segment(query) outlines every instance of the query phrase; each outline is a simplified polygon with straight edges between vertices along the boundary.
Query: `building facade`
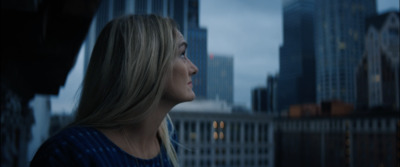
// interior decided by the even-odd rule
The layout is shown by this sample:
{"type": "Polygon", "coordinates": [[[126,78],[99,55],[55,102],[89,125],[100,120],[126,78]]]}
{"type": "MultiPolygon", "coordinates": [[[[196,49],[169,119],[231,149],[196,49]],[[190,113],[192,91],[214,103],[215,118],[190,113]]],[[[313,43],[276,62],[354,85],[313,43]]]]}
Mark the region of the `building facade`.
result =
{"type": "Polygon", "coordinates": [[[207,85],[208,81],[207,73],[208,67],[207,63],[208,58],[207,41],[207,29],[199,27],[199,0],[185,0],[188,1],[184,3],[187,11],[184,14],[187,19],[187,32],[186,37],[188,44],[187,54],[191,61],[198,67],[199,71],[192,77],[193,83],[193,90],[195,93],[197,99],[207,99],[207,85]]]}
{"type": "Polygon", "coordinates": [[[276,114],[278,114],[278,86],[279,74],[275,74],[277,75],[268,75],[267,78],[267,113],[276,114]]]}
{"type": "Polygon", "coordinates": [[[372,17],[367,20],[368,26],[367,32],[365,36],[365,49],[363,57],[358,66],[357,73],[357,106],[360,108],[372,108],[381,107],[389,109],[398,110],[399,106],[400,83],[399,80],[400,76],[399,67],[399,25],[400,27],[399,18],[399,12],[389,12],[378,16],[372,17]]]}
{"type": "Polygon", "coordinates": [[[267,88],[265,87],[257,87],[252,90],[252,110],[255,112],[262,112],[266,113],[267,111],[268,106],[267,105],[268,102],[267,97],[267,88]]]}
{"type": "Polygon", "coordinates": [[[1,84],[1,92],[2,90],[1,99],[1,131],[1,166],[9,167],[7,166],[23,167],[28,166],[27,156],[28,144],[32,138],[31,131],[31,127],[34,123],[35,119],[34,118],[33,112],[30,107],[24,106],[21,101],[21,97],[10,89],[1,84]]]}
{"type": "Polygon", "coordinates": [[[222,100],[227,102],[228,104],[233,105],[233,94],[234,96],[233,87],[234,87],[233,82],[233,60],[234,62],[233,57],[229,56],[226,56],[210,54],[208,58],[207,79],[207,96],[209,100],[222,100]]]}
{"type": "Polygon", "coordinates": [[[280,74],[279,81],[278,102],[279,110],[287,110],[291,105],[309,103],[315,103],[315,67],[314,44],[314,10],[315,12],[314,4],[315,4],[314,0],[283,0],[283,44],[280,48],[280,74]]]}
{"type": "Polygon", "coordinates": [[[364,37],[366,26],[366,19],[371,16],[376,15],[376,0],[325,0],[323,1],[315,1],[316,12],[315,17],[315,28],[316,84],[317,91],[316,96],[318,102],[334,100],[340,100],[355,105],[356,99],[355,68],[359,63],[363,54],[364,48],[364,37]]]}
{"type": "Polygon", "coordinates": [[[399,158],[400,149],[396,148],[400,142],[400,121],[394,114],[380,115],[337,117],[303,118],[299,119],[283,118],[274,120],[275,154],[275,167],[289,167],[293,166],[304,167],[334,167],[338,166],[349,167],[380,166],[395,166],[400,163],[399,158]]]}
{"type": "Polygon", "coordinates": [[[199,68],[198,72],[193,76],[192,77],[193,87],[193,91],[195,92],[197,100],[198,99],[207,99],[207,58],[208,60],[207,51],[207,29],[196,27],[192,27],[188,29],[187,41],[188,43],[187,55],[192,62],[194,64],[199,68]]]}
{"type": "Polygon", "coordinates": [[[170,114],[175,126],[179,141],[181,145],[178,150],[178,154],[180,166],[203,167],[203,166],[214,167],[270,167],[274,166],[274,149],[272,116],[271,118],[265,114],[227,113],[221,113],[215,112],[211,113],[195,112],[170,112],[170,114]]]}

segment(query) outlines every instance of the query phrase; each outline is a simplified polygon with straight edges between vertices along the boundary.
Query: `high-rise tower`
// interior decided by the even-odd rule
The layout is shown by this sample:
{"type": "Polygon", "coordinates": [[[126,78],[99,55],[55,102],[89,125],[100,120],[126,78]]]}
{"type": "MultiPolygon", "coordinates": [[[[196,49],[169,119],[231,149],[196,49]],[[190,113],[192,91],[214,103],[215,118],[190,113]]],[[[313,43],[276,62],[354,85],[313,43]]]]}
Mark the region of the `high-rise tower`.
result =
{"type": "Polygon", "coordinates": [[[399,12],[387,12],[387,13],[372,17],[367,19],[367,32],[365,35],[365,49],[362,61],[360,61],[357,67],[357,85],[357,108],[359,111],[376,108],[398,110],[400,105],[400,72],[399,68],[400,66],[399,59],[400,55],[399,46],[399,33],[400,17],[399,12]]]}
{"type": "Polygon", "coordinates": [[[356,79],[355,70],[362,57],[364,49],[364,37],[366,26],[365,22],[367,17],[372,16],[376,14],[376,0],[325,0],[323,1],[315,1],[316,8],[315,23],[316,70],[317,102],[335,100],[340,100],[354,105],[356,101],[356,86],[355,81],[356,79]]]}
{"type": "Polygon", "coordinates": [[[278,84],[278,110],[288,109],[290,105],[308,103],[315,103],[315,66],[314,43],[314,0],[283,0],[283,44],[280,48],[280,74],[278,84]]]}
{"type": "Polygon", "coordinates": [[[197,74],[193,76],[193,82],[194,86],[193,89],[196,94],[196,99],[206,99],[207,97],[207,57],[207,29],[199,27],[199,0],[186,0],[185,4],[187,4],[187,13],[185,13],[187,20],[187,31],[186,38],[188,42],[188,50],[187,52],[189,57],[192,61],[198,68],[199,70],[197,74]]]}
{"type": "Polygon", "coordinates": [[[233,103],[233,61],[234,61],[232,56],[226,56],[210,54],[208,58],[208,62],[207,86],[207,95],[208,99],[210,99],[215,100],[213,99],[223,100],[227,102],[228,104],[232,105],[233,103]]]}

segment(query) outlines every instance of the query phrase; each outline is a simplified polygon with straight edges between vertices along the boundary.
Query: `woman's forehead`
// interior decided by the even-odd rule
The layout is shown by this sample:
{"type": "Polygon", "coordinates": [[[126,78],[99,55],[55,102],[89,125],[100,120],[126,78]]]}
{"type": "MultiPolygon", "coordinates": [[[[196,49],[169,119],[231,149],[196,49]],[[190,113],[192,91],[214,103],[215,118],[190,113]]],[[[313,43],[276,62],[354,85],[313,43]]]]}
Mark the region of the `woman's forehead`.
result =
{"type": "Polygon", "coordinates": [[[184,38],[182,34],[178,31],[177,32],[177,41],[176,41],[178,44],[178,46],[185,45],[186,47],[187,43],[184,38]]]}

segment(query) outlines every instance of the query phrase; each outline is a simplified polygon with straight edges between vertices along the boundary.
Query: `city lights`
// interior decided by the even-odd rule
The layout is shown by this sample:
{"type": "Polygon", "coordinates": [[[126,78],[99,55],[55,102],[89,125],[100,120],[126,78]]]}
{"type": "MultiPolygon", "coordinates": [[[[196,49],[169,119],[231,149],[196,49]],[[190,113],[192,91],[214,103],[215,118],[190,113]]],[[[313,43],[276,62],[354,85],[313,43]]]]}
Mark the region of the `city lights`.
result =
{"type": "Polygon", "coordinates": [[[216,132],[213,133],[214,140],[217,140],[218,138],[218,133],[216,132]]]}

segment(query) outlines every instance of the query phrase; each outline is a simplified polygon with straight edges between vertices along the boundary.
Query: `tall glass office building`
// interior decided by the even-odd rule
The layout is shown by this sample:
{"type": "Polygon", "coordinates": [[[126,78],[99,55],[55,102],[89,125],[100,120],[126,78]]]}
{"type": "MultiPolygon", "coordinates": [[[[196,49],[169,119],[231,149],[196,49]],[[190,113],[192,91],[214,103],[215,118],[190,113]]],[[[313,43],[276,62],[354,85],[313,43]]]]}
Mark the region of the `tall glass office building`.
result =
{"type": "Polygon", "coordinates": [[[187,12],[185,15],[187,18],[187,27],[188,25],[186,37],[188,44],[188,48],[187,53],[192,62],[197,66],[199,70],[197,74],[193,76],[193,85],[194,85],[193,89],[196,94],[197,99],[207,99],[207,29],[199,27],[199,0],[187,0],[187,12]]]}
{"type": "Polygon", "coordinates": [[[333,100],[340,100],[348,103],[355,104],[356,98],[355,70],[362,57],[364,49],[364,38],[366,26],[366,18],[376,14],[376,0],[325,0],[323,1],[315,1],[316,9],[315,21],[316,67],[317,102],[333,100]]]}
{"type": "Polygon", "coordinates": [[[367,33],[365,36],[365,51],[362,59],[357,66],[357,101],[357,110],[365,110],[378,107],[382,109],[399,111],[400,101],[400,69],[399,71],[400,64],[399,59],[400,55],[399,44],[399,33],[400,17],[399,12],[394,12],[387,12],[387,13],[372,17],[367,20],[367,33]]]}
{"type": "Polygon", "coordinates": [[[283,44],[280,48],[280,74],[278,82],[278,110],[284,110],[295,104],[315,103],[315,66],[314,43],[314,0],[283,0],[283,44]]]}
{"type": "Polygon", "coordinates": [[[188,45],[187,54],[191,61],[197,66],[199,70],[196,75],[192,76],[193,82],[193,89],[196,94],[196,98],[199,99],[206,99],[207,97],[207,30],[202,28],[194,27],[188,29],[188,33],[187,37],[188,45]]]}
{"type": "Polygon", "coordinates": [[[233,57],[231,56],[226,56],[210,54],[208,57],[208,64],[207,89],[207,93],[208,99],[212,99],[214,100],[216,99],[225,101],[229,104],[233,105],[233,57]]]}

